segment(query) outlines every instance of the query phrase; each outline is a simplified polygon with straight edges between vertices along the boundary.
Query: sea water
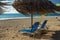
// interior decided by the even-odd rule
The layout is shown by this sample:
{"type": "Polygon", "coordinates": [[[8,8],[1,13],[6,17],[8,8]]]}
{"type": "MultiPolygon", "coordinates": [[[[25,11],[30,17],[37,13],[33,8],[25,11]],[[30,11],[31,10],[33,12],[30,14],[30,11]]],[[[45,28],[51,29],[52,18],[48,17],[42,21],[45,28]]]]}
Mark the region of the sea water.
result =
{"type": "MultiPolygon", "coordinates": [[[[2,14],[1,13],[0,18],[10,18],[21,17],[28,17],[26,16],[22,14],[17,14],[19,13],[14,14],[10,13],[11,14],[2,14]]],[[[60,16],[60,14],[59,14],[50,13],[50,14],[45,15],[47,16],[60,16]]],[[[37,14],[33,16],[37,17],[42,16],[37,14]]],[[[31,16],[27,16],[29,17],[31,16]]]]}

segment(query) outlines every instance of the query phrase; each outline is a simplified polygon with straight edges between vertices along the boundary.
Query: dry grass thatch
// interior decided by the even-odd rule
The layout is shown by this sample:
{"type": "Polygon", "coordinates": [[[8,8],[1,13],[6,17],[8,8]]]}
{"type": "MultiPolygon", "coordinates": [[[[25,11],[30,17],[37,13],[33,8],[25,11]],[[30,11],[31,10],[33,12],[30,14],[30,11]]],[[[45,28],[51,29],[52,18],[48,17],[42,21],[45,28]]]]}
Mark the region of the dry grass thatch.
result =
{"type": "Polygon", "coordinates": [[[57,6],[50,1],[48,0],[15,0],[15,3],[14,1],[13,6],[17,11],[22,13],[23,14],[29,14],[34,13],[34,14],[38,13],[42,14],[49,13],[55,13],[55,11],[60,11],[60,7],[57,6]]]}

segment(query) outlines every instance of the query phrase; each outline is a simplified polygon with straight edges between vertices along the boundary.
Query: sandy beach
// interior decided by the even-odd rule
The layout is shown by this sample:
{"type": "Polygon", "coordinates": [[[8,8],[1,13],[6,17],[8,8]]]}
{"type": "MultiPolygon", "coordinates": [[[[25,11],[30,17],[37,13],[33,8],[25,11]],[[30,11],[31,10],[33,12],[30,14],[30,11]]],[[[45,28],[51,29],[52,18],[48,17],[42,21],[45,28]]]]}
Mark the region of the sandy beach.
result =
{"type": "Polygon", "coordinates": [[[32,19],[29,18],[25,19],[27,18],[23,19],[16,19],[4,20],[0,20],[0,40],[60,40],[60,21],[55,18],[57,17],[47,17],[43,19],[42,20],[38,18],[34,18],[34,23],[37,22],[43,22],[44,20],[48,20],[48,22],[46,26],[48,27],[48,30],[52,30],[54,32],[49,32],[45,34],[47,35],[43,36],[40,36],[39,34],[38,38],[36,37],[32,37],[25,35],[24,35],[20,32],[19,31],[20,29],[29,27],[30,25],[31,27],[31,21],[30,20],[32,19]]]}

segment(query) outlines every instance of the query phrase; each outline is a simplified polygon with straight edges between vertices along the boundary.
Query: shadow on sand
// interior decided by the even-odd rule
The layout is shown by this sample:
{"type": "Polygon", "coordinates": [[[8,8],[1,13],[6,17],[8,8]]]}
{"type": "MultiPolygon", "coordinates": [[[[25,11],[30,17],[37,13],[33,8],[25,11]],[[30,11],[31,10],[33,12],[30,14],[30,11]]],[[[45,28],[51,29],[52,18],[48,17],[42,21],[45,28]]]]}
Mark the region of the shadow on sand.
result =
{"type": "Polygon", "coordinates": [[[55,40],[60,40],[60,31],[55,31],[55,35],[54,33],[51,38],[53,38],[55,40]]]}
{"type": "Polygon", "coordinates": [[[39,32],[41,33],[36,33],[32,35],[32,34],[27,33],[23,33],[24,36],[27,36],[38,39],[44,38],[42,39],[49,39],[49,35],[44,35],[48,32],[39,32]]]}
{"type": "Polygon", "coordinates": [[[47,33],[41,33],[35,34],[33,35],[24,33],[23,35],[28,36],[34,38],[39,39],[43,38],[41,39],[49,39],[56,40],[60,40],[60,31],[55,31],[55,34],[51,35],[53,36],[48,35],[44,35],[47,33]]]}
{"type": "Polygon", "coordinates": [[[32,34],[34,35],[31,34],[23,33],[24,36],[28,36],[34,38],[40,39],[43,35],[44,34],[32,34]]]}

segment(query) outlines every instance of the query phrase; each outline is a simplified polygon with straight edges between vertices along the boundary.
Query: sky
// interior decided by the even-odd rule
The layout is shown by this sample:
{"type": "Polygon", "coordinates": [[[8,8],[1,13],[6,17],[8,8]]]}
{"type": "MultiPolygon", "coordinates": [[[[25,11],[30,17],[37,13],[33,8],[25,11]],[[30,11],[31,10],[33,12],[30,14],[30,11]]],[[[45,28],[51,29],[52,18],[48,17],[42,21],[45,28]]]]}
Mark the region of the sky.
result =
{"type": "Polygon", "coordinates": [[[6,6],[7,8],[5,13],[3,14],[9,13],[7,14],[12,13],[14,13],[12,14],[19,13],[15,10],[16,9],[11,6],[6,6]]]}
{"type": "MultiPolygon", "coordinates": [[[[5,12],[5,14],[8,13],[19,13],[11,6],[5,6],[9,8],[6,10],[9,10],[5,12]]],[[[49,0],[51,1],[55,4],[60,4],[60,0],[49,0]]],[[[14,2],[14,0],[3,0],[5,1],[14,2]]],[[[0,0],[0,1],[1,1],[2,0],[0,0]]]]}
{"type": "Polygon", "coordinates": [[[50,0],[54,3],[60,3],[60,0],[50,0]]]}
{"type": "MultiPolygon", "coordinates": [[[[6,14],[8,13],[8,14],[12,13],[13,14],[18,13],[15,9],[15,7],[14,9],[12,5],[8,6],[4,6],[8,8],[4,10],[7,10],[3,13],[6,14]]],[[[6,0],[8,1],[0,1],[3,2],[11,2],[12,4],[11,0],[10,1],[6,0]]]]}

